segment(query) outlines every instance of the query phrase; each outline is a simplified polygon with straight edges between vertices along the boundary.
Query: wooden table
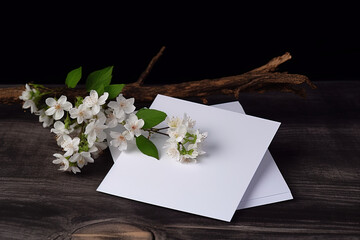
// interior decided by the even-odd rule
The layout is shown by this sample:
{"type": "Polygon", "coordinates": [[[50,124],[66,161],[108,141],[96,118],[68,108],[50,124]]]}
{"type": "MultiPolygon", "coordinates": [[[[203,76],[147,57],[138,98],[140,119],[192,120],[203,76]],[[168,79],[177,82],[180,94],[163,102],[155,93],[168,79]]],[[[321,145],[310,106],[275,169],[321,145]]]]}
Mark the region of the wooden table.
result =
{"type": "MultiPolygon", "coordinates": [[[[271,152],[279,168],[293,193],[294,200],[237,211],[230,223],[220,221],[150,205],[97,192],[96,189],[112,165],[111,157],[108,151],[94,163],[84,168],[82,173],[75,175],[61,172],[50,162],[55,158],[51,155],[59,151],[52,134],[39,123],[36,116],[24,112],[19,105],[8,106],[0,104],[0,239],[247,239],[360,239],[360,82],[317,82],[318,90],[308,90],[308,97],[304,99],[287,93],[241,94],[239,100],[248,114],[283,122],[270,147],[271,152]]],[[[231,99],[217,98],[209,103],[220,103],[231,99]]]]}

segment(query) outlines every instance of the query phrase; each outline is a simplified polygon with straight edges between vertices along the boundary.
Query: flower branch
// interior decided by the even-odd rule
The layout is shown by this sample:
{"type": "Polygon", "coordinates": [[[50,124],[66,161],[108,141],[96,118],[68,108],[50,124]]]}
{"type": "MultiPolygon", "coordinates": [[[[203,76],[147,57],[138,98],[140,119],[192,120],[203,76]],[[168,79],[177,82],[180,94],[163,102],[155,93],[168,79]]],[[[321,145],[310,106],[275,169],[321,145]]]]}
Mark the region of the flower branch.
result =
{"type": "MultiPolygon", "coordinates": [[[[135,98],[126,99],[121,92],[124,85],[120,84],[111,85],[112,68],[106,68],[89,74],[86,84],[89,88],[89,95],[84,98],[80,96],[74,97],[74,102],[70,102],[64,94],[58,97],[51,95],[56,93],[39,84],[26,84],[25,89],[19,98],[24,101],[23,108],[26,109],[30,108],[31,113],[39,115],[39,121],[43,123],[43,127],[51,127],[50,132],[55,134],[57,143],[64,153],[55,153],[53,163],[59,165],[59,171],[70,171],[76,174],[86,165],[93,162],[108,145],[117,148],[121,151],[125,151],[129,144],[135,144],[142,153],[151,157],[159,159],[158,149],[150,139],[152,134],[159,134],[169,137],[164,147],[167,148],[166,154],[180,162],[196,161],[196,158],[205,153],[201,149],[201,143],[207,135],[194,128],[195,122],[185,114],[183,119],[176,117],[169,118],[166,113],[158,110],[143,108],[137,111],[134,105],[135,98]],[[163,122],[167,123],[167,127],[156,127],[163,122]],[[147,138],[142,134],[149,133],[147,138]]],[[[68,88],[74,88],[81,78],[81,67],[69,73],[65,82],[68,88]]]]}

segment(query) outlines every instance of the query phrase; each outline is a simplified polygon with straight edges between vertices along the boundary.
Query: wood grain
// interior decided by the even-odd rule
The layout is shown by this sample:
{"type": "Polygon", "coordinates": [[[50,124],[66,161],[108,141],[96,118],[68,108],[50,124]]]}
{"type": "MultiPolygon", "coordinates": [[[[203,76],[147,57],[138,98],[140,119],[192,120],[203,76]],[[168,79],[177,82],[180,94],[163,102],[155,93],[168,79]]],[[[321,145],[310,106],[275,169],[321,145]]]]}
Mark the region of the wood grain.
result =
{"type": "MultiPolygon", "coordinates": [[[[288,93],[240,94],[239,99],[248,114],[283,122],[270,147],[271,152],[279,168],[293,193],[294,200],[237,211],[230,223],[224,222],[99,193],[96,189],[112,165],[111,155],[107,152],[77,175],[62,173],[52,163],[52,154],[59,151],[52,135],[38,123],[37,117],[23,111],[18,105],[0,105],[0,239],[110,239],[172,239],[360,239],[360,110],[360,82],[317,82],[318,90],[310,92],[306,100],[288,93]]],[[[209,97],[209,104],[233,100],[232,97],[209,97]]]]}

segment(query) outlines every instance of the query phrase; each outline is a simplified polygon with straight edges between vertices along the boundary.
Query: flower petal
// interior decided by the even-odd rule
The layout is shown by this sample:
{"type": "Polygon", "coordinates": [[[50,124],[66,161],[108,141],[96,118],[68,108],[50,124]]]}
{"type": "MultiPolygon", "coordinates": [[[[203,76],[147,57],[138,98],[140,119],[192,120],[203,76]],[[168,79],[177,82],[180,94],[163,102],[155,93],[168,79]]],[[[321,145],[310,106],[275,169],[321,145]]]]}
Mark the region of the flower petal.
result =
{"type": "Polygon", "coordinates": [[[63,109],[59,109],[55,111],[54,115],[54,119],[57,120],[61,119],[64,115],[64,110],[63,109]]]}
{"type": "Polygon", "coordinates": [[[93,90],[91,90],[90,94],[90,98],[93,100],[97,101],[98,99],[98,95],[97,91],[93,90]]]}
{"type": "Polygon", "coordinates": [[[110,146],[117,147],[120,145],[120,142],[116,139],[110,141],[110,146]]]}
{"type": "Polygon", "coordinates": [[[67,101],[67,97],[63,95],[58,99],[58,103],[61,105],[62,105],[67,101]]]}
{"type": "Polygon", "coordinates": [[[31,102],[28,100],[26,100],[23,105],[23,107],[22,105],[23,109],[26,109],[31,107],[31,102]]]}
{"type": "Polygon", "coordinates": [[[79,153],[78,153],[74,154],[74,155],[70,157],[69,161],[73,163],[79,161],[77,160],[81,157],[79,153]]]}
{"type": "Polygon", "coordinates": [[[121,133],[113,131],[110,131],[110,136],[113,138],[118,138],[121,134],[121,133]]]}
{"type": "Polygon", "coordinates": [[[99,99],[98,101],[99,105],[103,105],[107,99],[109,95],[109,93],[105,92],[99,99]]]}
{"type": "Polygon", "coordinates": [[[49,116],[53,115],[55,113],[56,109],[53,107],[51,107],[45,111],[45,114],[49,116]]]}
{"type": "Polygon", "coordinates": [[[95,115],[99,113],[100,111],[100,106],[96,104],[96,106],[95,104],[92,108],[92,114],[95,115]]]}
{"type": "Polygon", "coordinates": [[[115,109],[119,108],[119,104],[118,103],[114,101],[110,101],[108,104],[108,108],[109,107],[113,109],[115,109]]]}
{"type": "Polygon", "coordinates": [[[80,139],[77,137],[76,136],[73,140],[73,145],[75,145],[75,146],[79,144],[80,143],[80,139]]]}
{"type": "Polygon", "coordinates": [[[53,98],[47,98],[45,101],[46,104],[51,107],[55,106],[56,102],[57,103],[55,99],[53,98]]]}
{"type": "Polygon", "coordinates": [[[119,94],[116,98],[116,101],[119,102],[123,100],[125,100],[125,97],[124,99],[123,94],[119,94]]]}
{"type": "Polygon", "coordinates": [[[66,102],[62,104],[62,108],[67,111],[68,111],[72,108],[72,104],[70,102],[66,102]]]}

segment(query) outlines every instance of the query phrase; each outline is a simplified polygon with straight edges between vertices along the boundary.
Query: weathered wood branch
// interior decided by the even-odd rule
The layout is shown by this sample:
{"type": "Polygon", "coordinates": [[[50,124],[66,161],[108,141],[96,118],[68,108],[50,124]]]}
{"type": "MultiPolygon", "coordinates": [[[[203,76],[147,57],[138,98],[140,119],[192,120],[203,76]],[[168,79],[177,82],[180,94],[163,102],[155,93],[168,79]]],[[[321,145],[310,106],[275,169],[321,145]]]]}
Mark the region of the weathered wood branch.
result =
{"type": "MultiPolygon", "coordinates": [[[[173,84],[155,85],[143,85],[144,80],[151,70],[153,66],[160,57],[165,49],[163,46],[159,52],[150,62],[148,66],[136,82],[130,83],[125,86],[122,93],[127,97],[135,97],[136,102],[144,103],[151,102],[157,94],[161,94],[174,97],[180,98],[199,97],[205,103],[207,102],[206,97],[213,95],[231,95],[238,99],[240,92],[261,92],[272,91],[291,92],[303,96],[305,95],[305,85],[309,86],[313,89],[317,87],[305,76],[298,74],[291,74],[284,72],[275,72],[279,65],[291,59],[290,53],[286,53],[281,56],[274,58],[264,65],[243,74],[213,79],[206,79],[195,81],[185,82],[173,84]]],[[[0,103],[13,103],[20,102],[18,96],[20,96],[25,87],[14,87],[10,88],[0,88],[0,103]]],[[[83,96],[87,95],[86,90],[81,88],[76,89],[58,88],[53,88],[57,95],[65,94],[70,100],[77,96],[83,96]]]]}

